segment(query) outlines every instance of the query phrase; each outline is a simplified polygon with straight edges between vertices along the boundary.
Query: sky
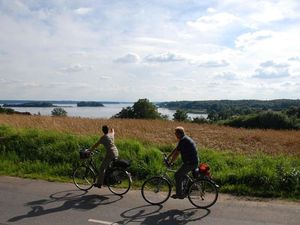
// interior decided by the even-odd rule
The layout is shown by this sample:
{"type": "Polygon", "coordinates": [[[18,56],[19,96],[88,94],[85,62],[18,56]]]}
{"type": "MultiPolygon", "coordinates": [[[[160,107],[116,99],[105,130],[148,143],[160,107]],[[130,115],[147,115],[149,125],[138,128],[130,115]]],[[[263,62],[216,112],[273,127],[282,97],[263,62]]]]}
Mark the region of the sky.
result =
{"type": "Polygon", "coordinates": [[[255,0],[251,1],[223,0],[202,1],[198,0],[41,0],[0,0],[0,99],[21,100],[76,100],[105,101],[136,101],[142,97],[154,102],[159,101],[241,99],[257,99],[261,100],[282,99],[300,99],[300,0],[255,0]]]}

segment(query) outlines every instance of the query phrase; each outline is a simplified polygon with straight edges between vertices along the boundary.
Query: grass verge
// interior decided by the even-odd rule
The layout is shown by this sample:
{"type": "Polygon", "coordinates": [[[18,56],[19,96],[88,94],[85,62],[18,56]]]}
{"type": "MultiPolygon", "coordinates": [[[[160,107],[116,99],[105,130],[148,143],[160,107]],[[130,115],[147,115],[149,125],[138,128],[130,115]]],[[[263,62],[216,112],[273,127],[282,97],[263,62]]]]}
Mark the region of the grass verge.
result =
{"type": "MultiPolygon", "coordinates": [[[[59,132],[38,130],[39,129],[17,129],[7,126],[0,126],[0,169],[0,174],[24,177],[60,181],[71,181],[73,168],[84,161],[79,160],[78,149],[90,147],[97,140],[98,136],[91,136],[77,135],[59,132]]],[[[215,181],[221,186],[220,191],[226,193],[262,197],[276,197],[283,198],[300,199],[300,159],[296,157],[292,157],[285,155],[270,156],[259,152],[246,155],[234,153],[229,151],[217,151],[212,149],[202,148],[198,150],[200,155],[201,161],[209,164],[215,181]]],[[[158,174],[163,167],[161,153],[164,152],[170,152],[174,146],[168,145],[158,145],[144,144],[136,140],[126,139],[116,141],[120,154],[120,158],[130,159],[132,163],[130,169],[133,176],[134,185],[139,187],[145,178],[158,174]]],[[[100,156],[97,160],[99,164],[103,154],[100,154],[100,156]]],[[[100,148],[101,152],[103,153],[104,149],[100,148]]]]}

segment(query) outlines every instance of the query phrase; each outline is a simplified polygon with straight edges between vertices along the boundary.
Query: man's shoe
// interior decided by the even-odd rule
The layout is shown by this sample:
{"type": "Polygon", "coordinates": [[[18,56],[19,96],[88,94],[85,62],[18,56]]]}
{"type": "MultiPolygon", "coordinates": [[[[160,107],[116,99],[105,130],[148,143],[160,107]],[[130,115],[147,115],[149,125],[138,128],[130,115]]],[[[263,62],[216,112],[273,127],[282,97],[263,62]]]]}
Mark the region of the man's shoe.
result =
{"type": "Polygon", "coordinates": [[[171,198],[176,199],[184,199],[185,197],[186,196],[182,195],[173,194],[171,197],[171,198]]]}
{"type": "Polygon", "coordinates": [[[101,188],[102,185],[101,184],[95,183],[93,186],[100,188],[101,188]]]}

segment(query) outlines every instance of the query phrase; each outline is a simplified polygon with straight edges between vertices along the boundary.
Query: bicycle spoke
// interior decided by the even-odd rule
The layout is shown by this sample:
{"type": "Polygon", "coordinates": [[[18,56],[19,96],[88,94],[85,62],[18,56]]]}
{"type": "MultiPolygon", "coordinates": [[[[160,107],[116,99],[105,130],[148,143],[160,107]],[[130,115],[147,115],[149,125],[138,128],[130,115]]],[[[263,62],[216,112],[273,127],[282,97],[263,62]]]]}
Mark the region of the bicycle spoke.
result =
{"type": "Polygon", "coordinates": [[[126,171],[122,169],[114,169],[109,173],[107,178],[108,180],[108,187],[111,192],[117,195],[122,195],[128,192],[131,186],[131,178],[130,174],[126,171]]]}
{"type": "Polygon", "coordinates": [[[216,187],[211,181],[204,179],[194,181],[190,187],[190,188],[188,197],[191,203],[195,206],[199,208],[207,208],[211,206],[217,201],[218,195],[218,191],[216,187]]]}
{"type": "Polygon", "coordinates": [[[165,178],[159,177],[152,177],[144,182],[144,183],[141,190],[144,200],[151,204],[160,204],[166,201],[167,201],[170,196],[171,192],[171,187],[169,183],[165,178]]]}
{"type": "Polygon", "coordinates": [[[81,190],[88,190],[92,188],[95,181],[95,175],[93,171],[88,167],[84,166],[79,166],[74,170],[73,177],[73,181],[77,188],[78,188],[81,190]]]}

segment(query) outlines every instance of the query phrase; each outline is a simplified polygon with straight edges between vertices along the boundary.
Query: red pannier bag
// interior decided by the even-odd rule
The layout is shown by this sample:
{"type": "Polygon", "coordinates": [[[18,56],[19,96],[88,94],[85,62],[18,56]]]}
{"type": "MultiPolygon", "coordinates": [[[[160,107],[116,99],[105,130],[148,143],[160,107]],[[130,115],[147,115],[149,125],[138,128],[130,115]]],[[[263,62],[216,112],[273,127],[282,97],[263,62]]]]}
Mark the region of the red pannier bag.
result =
{"type": "Polygon", "coordinates": [[[208,164],[204,163],[200,163],[198,168],[199,168],[200,175],[201,174],[207,176],[211,177],[210,176],[210,168],[208,164]]]}

